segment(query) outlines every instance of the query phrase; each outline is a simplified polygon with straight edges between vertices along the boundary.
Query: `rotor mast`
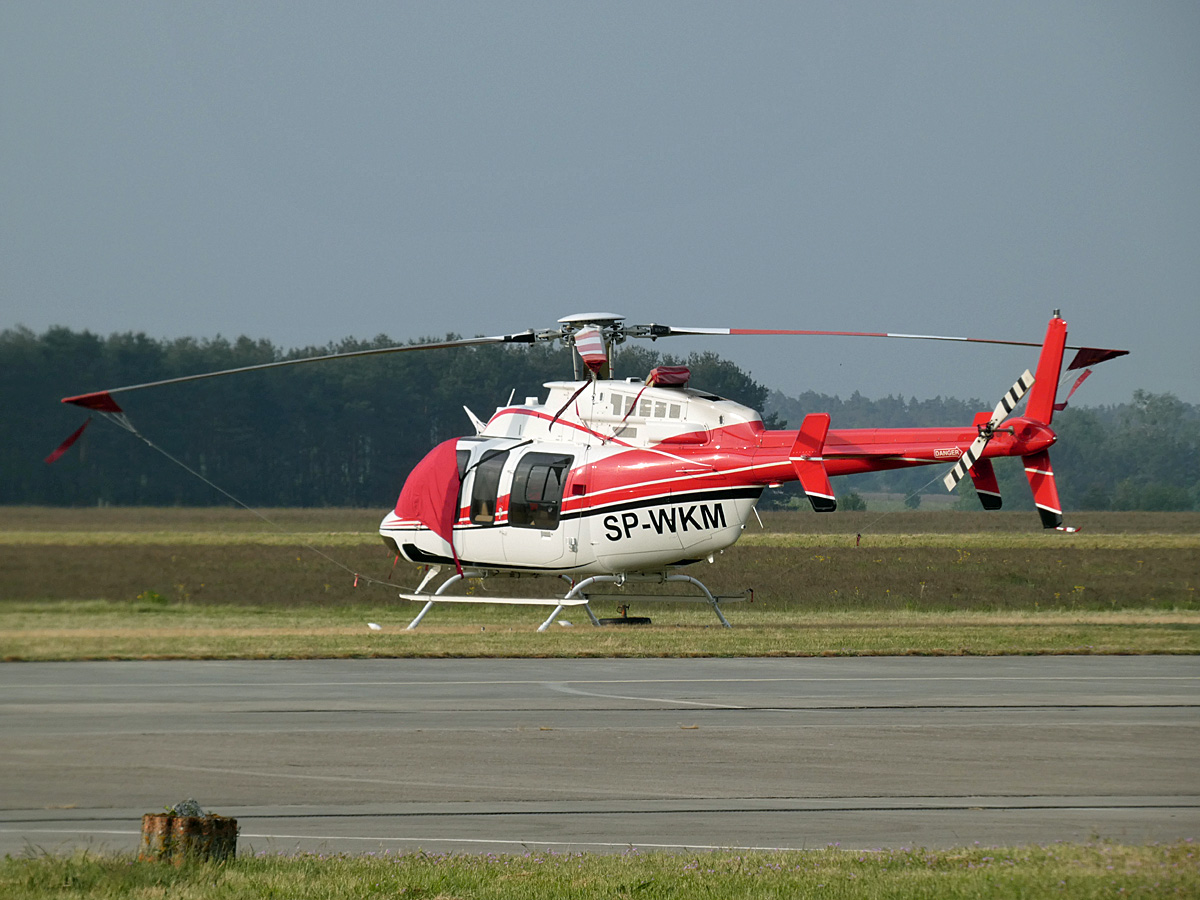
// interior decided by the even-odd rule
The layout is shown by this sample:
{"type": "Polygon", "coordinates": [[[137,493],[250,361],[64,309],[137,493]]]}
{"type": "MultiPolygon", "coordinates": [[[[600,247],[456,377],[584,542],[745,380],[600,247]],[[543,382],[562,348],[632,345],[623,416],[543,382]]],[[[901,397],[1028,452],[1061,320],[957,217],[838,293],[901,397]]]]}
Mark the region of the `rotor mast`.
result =
{"type": "Polygon", "coordinates": [[[588,369],[594,372],[598,380],[612,379],[612,357],[615,347],[624,341],[627,335],[623,324],[625,316],[607,312],[596,312],[570,315],[559,319],[561,337],[572,344],[576,352],[572,356],[574,377],[579,380],[578,362],[583,360],[588,369]],[[589,354],[585,343],[581,348],[581,342],[595,341],[597,334],[602,348],[603,360],[598,360],[594,354],[589,354]]]}

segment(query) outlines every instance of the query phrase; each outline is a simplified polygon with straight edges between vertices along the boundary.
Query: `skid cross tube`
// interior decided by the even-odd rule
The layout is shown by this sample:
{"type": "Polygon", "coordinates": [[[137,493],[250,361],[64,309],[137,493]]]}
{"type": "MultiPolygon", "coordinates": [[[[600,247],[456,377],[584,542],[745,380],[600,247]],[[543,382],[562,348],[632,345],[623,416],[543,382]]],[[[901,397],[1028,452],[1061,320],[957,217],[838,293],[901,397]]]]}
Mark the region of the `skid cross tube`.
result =
{"type": "MultiPolygon", "coordinates": [[[[618,574],[620,575],[598,575],[589,577],[573,587],[563,600],[572,599],[594,583],[610,583],[622,586],[630,582],[664,583],[668,582],[689,583],[697,587],[703,593],[703,598],[711,607],[725,628],[732,627],[724,615],[717,599],[703,583],[692,576],[680,574],[632,575],[618,574]]],[[[551,624],[561,611],[563,607],[559,605],[538,630],[543,631],[551,624]]],[[[600,625],[591,609],[590,604],[585,607],[594,625],[600,625]]],[[[664,596],[656,599],[664,601],[682,599],[664,596]]],[[[620,595],[611,595],[616,599],[620,599],[620,595]]]]}
{"type": "MultiPolygon", "coordinates": [[[[490,573],[486,570],[468,569],[450,576],[432,595],[421,595],[421,591],[441,570],[435,566],[426,574],[416,592],[412,594],[402,593],[400,598],[411,601],[426,600],[421,610],[405,629],[414,630],[436,603],[465,602],[528,605],[532,604],[548,606],[558,604],[554,613],[545,625],[549,624],[565,606],[583,606],[594,624],[600,624],[587,605],[586,597],[576,600],[570,592],[562,601],[535,599],[518,599],[500,596],[496,597],[467,598],[446,596],[445,592],[453,585],[464,579],[485,578],[490,573]]],[[[558,576],[569,583],[574,582],[566,573],[558,576]]]]}

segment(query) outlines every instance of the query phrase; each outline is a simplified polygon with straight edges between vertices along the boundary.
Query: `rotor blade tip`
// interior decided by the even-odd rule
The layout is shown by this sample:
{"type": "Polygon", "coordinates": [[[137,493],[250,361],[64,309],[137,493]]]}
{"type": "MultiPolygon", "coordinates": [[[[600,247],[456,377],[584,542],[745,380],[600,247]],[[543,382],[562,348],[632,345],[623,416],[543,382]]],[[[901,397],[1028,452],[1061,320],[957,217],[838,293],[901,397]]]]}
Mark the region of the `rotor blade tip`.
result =
{"type": "Polygon", "coordinates": [[[70,397],[66,397],[61,400],[62,403],[74,405],[102,412],[119,413],[123,411],[119,405],[115,402],[108,391],[98,391],[70,397]]]}

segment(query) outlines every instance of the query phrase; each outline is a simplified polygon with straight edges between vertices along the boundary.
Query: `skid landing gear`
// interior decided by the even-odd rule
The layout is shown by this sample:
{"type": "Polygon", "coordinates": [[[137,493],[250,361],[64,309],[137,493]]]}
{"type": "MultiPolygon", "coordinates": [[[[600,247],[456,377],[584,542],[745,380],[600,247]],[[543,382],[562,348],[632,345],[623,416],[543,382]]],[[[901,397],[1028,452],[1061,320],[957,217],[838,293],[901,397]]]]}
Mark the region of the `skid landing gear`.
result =
{"type": "MultiPolygon", "coordinates": [[[[704,596],[696,597],[650,595],[640,596],[635,599],[653,602],[674,601],[699,601],[708,603],[716,614],[724,627],[731,628],[719,605],[720,600],[745,600],[744,596],[716,598],[702,582],[691,576],[680,574],[621,574],[617,575],[598,575],[587,578],[575,585],[564,599],[564,605],[578,596],[588,598],[584,591],[595,583],[609,583],[621,586],[632,582],[661,584],[671,582],[680,582],[689,583],[699,588],[704,596]]],[[[538,631],[545,631],[563,609],[561,604],[540,627],[538,631]]],[[[598,625],[603,623],[596,619],[588,606],[587,608],[594,624],[598,625]]],[[[622,596],[619,598],[627,601],[634,598],[622,596]]]]}
{"type": "MultiPolygon", "coordinates": [[[[618,625],[651,624],[650,618],[627,615],[630,602],[634,600],[648,602],[704,602],[709,604],[723,627],[732,628],[719,605],[723,601],[735,602],[753,598],[753,592],[730,596],[716,596],[699,580],[689,575],[660,573],[646,574],[597,575],[586,578],[573,586],[562,599],[546,598],[518,598],[491,596],[477,596],[467,597],[446,595],[447,589],[466,578],[482,578],[491,573],[481,570],[469,570],[449,576],[432,595],[420,593],[440,572],[437,566],[431,568],[414,593],[400,593],[401,599],[423,602],[424,606],[406,629],[414,630],[436,603],[477,603],[554,606],[553,610],[537,630],[544,633],[566,607],[582,607],[595,627],[603,624],[618,625]],[[701,595],[602,595],[607,599],[617,599],[623,601],[621,618],[601,620],[596,617],[589,604],[591,598],[585,591],[596,583],[613,584],[623,587],[630,583],[688,583],[698,588],[701,595]]],[[[572,581],[567,575],[561,575],[564,580],[572,581]]]]}
{"type": "MultiPolygon", "coordinates": [[[[452,586],[465,579],[482,578],[494,573],[486,570],[466,569],[447,578],[432,595],[420,593],[440,573],[440,567],[434,566],[428,571],[415,592],[411,593],[400,592],[399,598],[413,602],[423,602],[424,606],[406,628],[413,631],[436,603],[468,603],[555,606],[555,611],[539,630],[544,630],[567,605],[583,607],[594,625],[599,623],[587,605],[587,598],[582,596],[559,599],[551,598],[516,598],[490,595],[472,596],[447,595],[446,591],[452,586]]],[[[571,582],[570,576],[562,575],[563,580],[571,582]]]]}

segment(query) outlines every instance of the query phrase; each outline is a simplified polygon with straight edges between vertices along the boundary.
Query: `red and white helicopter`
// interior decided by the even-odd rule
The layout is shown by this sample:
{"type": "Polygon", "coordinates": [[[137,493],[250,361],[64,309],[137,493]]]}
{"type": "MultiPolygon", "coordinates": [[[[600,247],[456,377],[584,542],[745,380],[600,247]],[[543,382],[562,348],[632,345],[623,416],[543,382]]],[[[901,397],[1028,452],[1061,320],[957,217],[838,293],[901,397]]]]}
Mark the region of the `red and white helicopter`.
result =
{"type": "MultiPolygon", "coordinates": [[[[1027,370],[991,411],[981,412],[965,427],[831,430],[828,413],[808,414],[798,430],[767,430],[758,411],[689,386],[686,367],[658,367],[646,378],[614,379],[611,370],[612,349],[629,338],[658,338],[685,335],[829,335],[963,341],[1033,346],[1037,343],[894,333],[694,328],[625,324],[622,316],[598,312],[565,317],[556,329],[401,346],[272,363],[129,386],[70,397],[62,401],[124,419],[112,394],[215,376],[337,358],[489,344],[563,340],[573,345],[587,373],[583,379],[547,383],[548,396],[500,407],[485,424],[468,410],[477,433],[438,444],[411,472],[393,509],[380,522],[380,536],[395,555],[429,567],[418,588],[399,597],[426,604],[408,627],[414,628],[436,602],[522,603],[555,607],[539,628],[544,631],[567,606],[581,606],[596,624],[586,592],[597,583],[686,582],[697,589],[727,628],[720,601],[700,580],[676,570],[725,550],[737,541],[765,488],[798,480],[816,512],[837,508],[830,477],[897,468],[954,463],[943,482],[950,491],[968,474],[985,509],[1000,509],[1001,497],[991,458],[1020,456],[1044,527],[1066,531],[1048,451],[1056,438],[1051,426],[1066,345],[1067,325],[1056,309],[1049,323],[1034,375],[1027,370]],[[561,597],[506,598],[455,595],[447,591],[462,579],[503,572],[560,576],[572,584],[561,597]],[[446,568],[453,571],[431,594],[425,591],[446,568]],[[1027,392],[1025,414],[1007,418],[1027,392]]],[[[1077,352],[1067,371],[1094,365],[1128,351],[1073,347],[1077,352]]]]}

